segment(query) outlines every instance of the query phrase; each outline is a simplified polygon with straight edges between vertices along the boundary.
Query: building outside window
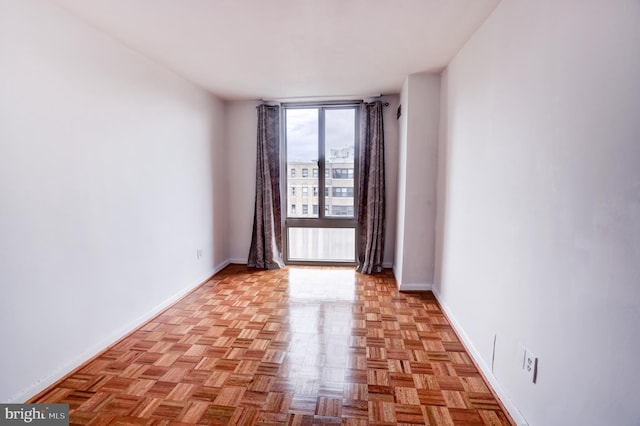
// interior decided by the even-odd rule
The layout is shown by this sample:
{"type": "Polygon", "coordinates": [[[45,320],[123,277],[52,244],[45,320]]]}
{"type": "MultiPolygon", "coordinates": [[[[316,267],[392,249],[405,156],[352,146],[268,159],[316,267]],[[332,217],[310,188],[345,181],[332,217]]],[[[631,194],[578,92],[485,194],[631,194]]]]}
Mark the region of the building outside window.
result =
{"type": "Polygon", "coordinates": [[[333,187],[333,197],[353,197],[353,187],[333,187]]]}
{"type": "Polygon", "coordinates": [[[353,177],[353,168],[334,168],[332,171],[332,177],[338,179],[352,179],[353,177]]]}
{"type": "Polygon", "coordinates": [[[304,178],[308,177],[308,168],[302,168],[302,177],[304,178]]]}
{"type": "Polygon", "coordinates": [[[333,206],[332,211],[334,216],[353,216],[354,213],[353,206],[333,206]]]}

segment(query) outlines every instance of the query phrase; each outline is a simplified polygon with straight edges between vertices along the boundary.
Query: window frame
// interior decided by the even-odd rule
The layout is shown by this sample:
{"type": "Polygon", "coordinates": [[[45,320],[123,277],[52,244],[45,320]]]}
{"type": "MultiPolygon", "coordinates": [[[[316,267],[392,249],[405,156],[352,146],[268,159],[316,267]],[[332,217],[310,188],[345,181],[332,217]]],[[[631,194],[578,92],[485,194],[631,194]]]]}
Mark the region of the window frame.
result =
{"type": "MultiPolygon", "coordinates": [[[[317,208],[318,218],[288,218],[288,210],[282,209],[286,213],[282,216],[283,256],[286,264],[339,265],[355,265],[358,258],[359,236],[357,223],[358,211],[358,167],[360,136],[360,117],[362,101],[347,101],[341,102],[281,103],[281,168],[288,168],[287,158],[286,112],[290,109],[318,108],[318,140],[317,189],[318,193],[317,208]],[[329,208],[325,203],[325,199],[332,197],[332,192],[326,184],[327,180],[333,179],[332,168],[326,163],[325,152],[325,111],[333,109],[354,109],[354,139],[353,178],[341,178],[345,179],[353,179],[353,217],[330,216],[329,208]],[[289,259],[289,253],[288,228],[302,228],[353,228],[355,234],[354,261],[322,261],[310,260],[302,261],[289,259]]],[[[287,194],[281,201],[284,205],[288,204],[287,181],[290,177],[286,174],[281,174],[281,186],[283,194],[287,194]]]]}

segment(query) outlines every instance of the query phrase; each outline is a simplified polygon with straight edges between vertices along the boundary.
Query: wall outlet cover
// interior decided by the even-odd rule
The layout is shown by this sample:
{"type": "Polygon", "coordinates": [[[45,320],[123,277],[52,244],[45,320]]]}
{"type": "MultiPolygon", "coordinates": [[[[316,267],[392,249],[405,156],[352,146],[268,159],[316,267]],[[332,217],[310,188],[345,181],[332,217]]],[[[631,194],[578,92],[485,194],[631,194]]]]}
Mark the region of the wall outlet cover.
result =
{"type": "Polygon", "coordinates": [[[525,372],[529,378],[530,382],[536,383],[537,376],[538,358],[529,350],[525,348],[524,355],[524,359],[523,368],[525,372]]]}

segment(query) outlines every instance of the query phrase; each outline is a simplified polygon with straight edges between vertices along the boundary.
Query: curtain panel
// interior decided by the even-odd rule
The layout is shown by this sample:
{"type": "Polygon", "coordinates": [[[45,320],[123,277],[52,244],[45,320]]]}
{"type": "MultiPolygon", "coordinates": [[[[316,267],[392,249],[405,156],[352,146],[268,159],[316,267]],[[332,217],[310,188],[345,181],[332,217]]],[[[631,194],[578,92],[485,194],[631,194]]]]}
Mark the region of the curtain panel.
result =
{"type": "Polygon", "coordinates": [[[384,150],[383,106],[381,100],[376,102],[363,104],[361,114],[361,141],[359,159],[359,172],[358,227],[359,236],[358,241],[358,272],[369,274],[382,271],[385,228],[385,185],[384,150]]]}
{"type": "Polygon", "coordinates": [[[282,256],[280,183],[280,106],[260,105],[257,109],[258,117],[255,206],[252,239],[247,265],[251,267],[266,269],[275,269],[284,267],[282,256]]]}

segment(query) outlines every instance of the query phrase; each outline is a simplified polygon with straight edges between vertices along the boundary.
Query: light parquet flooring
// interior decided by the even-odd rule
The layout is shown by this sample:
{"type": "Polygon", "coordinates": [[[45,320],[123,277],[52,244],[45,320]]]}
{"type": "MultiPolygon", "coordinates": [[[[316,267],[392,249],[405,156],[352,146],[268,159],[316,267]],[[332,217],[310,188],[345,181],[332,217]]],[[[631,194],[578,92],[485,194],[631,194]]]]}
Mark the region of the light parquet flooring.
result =
{"type": "Polygon", "coordinates": [[[239,265],[231,265],[167,310],[30,401],[34,403],[69,403],[70,423],[81,425],[131,424],[136,425],[184,424],[295,425],[327,424],[366,425],[424,424],[431,425],[511,425],[510,420],[486,384],[445,317],[432,293],[399,293],[392,274],[361,275],[348,268],[321,268],[291,267],[273,271],[251,270],[239,265]]]}

